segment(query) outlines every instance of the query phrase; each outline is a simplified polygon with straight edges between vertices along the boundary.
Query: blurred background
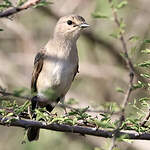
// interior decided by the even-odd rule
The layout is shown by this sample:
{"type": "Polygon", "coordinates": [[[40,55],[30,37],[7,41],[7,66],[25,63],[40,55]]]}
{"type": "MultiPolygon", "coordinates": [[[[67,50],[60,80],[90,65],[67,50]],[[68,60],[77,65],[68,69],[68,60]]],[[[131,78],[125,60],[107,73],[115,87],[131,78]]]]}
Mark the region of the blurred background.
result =
{"type": "MultiPolygon", "coordinates": [[[[105,15],[112,16],[110,6],[106,0],[53,0],[53,4],[46,7],[41,7],[34,9],[29,9],[15,15],[10,19],[4,18],[0,20],[0,28],[4,29],[4,31],[0,33],[0,85],[5,88],[10,92],[21,87],[30,88],[30,84],[34,58],[37,52],[46,44],[50,37],[52,37],[55,24],[59,17],[62,16],[74,13],[83,16],[91,26],[86,32],[84,32],[78,41],[79,59],[80,57],[79,71],[73,84],[71,89],[67,94],[66,99],[73,98],[78,101],[77,107],[83,107],[90,106],[90,108],[101,108],[107,102],[114,102],[121,104],[124,94],[116,92],[116,88],[120,87],[126,90],[128,81],[128,71],[124,61],[120,54],[122,48],[119,40],[114,39],[109,35],[116,30],[116,26],[112,20],[100,19],[96,19],[92,17],[92,13],[99,11],[103,12],[105,15]]],[[[110,144],[111,140],[98,137],[86,136],[84,137],[80,135],[41,130],[40,134],[40,138],[38,142],[29,143],[25,144],[21,144],[24,133],[24,129],[11,127],[11,128],[0,126],[0,150],[7,150],[12,149],[21,150],[32,150],[34,149],[39,150],[43,149],[58,150],[66,150],[64,149],[73,150],[92,150],[96,147],[107,149],[110,144]]],[[[136,64],[145,60],[145,56],[141,55],[142,43],[130,42],[129,39],[132,36],[138,36],[142,39],[148,39],[150,36],[150,18],[149,20],[150,12],[149,8],[150,4],[150,1],[146,0],[128,0],[128,5],[123,10],[119,11],[119,16],[124,18],[126,25],[126,31],[125,35],[128,45],[129,53],[132,58],[133,63],[136,64]],[[134,47],[136,47],[136,52],[134,48],[134,47]]],[[[149,147],[149,141],[135,141],[131,144],[123,143],[119,143],[119,147],[123,150],[144,150],[149,147]]],[[[133,98],[141,97],[147,92],[138,90],[132,93],[131,102],[133,98]]],[[[53,112],[57,111],[61,108],[56,108],[53,112]]],[[[12,1],[15,5],[17,1],[13,0],[12,1]]]]}

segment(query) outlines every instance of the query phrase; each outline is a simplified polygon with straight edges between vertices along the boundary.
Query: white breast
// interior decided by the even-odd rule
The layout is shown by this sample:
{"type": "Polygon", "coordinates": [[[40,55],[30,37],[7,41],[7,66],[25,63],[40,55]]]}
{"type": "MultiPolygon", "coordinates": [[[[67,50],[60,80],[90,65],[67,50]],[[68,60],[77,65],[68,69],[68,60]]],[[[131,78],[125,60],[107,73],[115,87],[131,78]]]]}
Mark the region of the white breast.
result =
{"type": "MultiPolygon", "coordinates": [[[[47,52],[50,57],[54,57],[54,59],[46,60],[44,60],[44,63],[43,68],[39,76],[38,81],[38,92],[42,93],[41,92],[49,88],[50,88],[54,89],[58,96],[58,97],[63,96],[67,93],[71,85],[78,62],[78,56],[76,46],[73,47],[68,44],[68,45],[63,47],[61,46],[58,47],[54,50],[56,51],[51,51],[52,48],[47,52]],[[59,48],[62,47],[62,49],[59,48]]],[[[55,44],[56,46],[56,43],[55,44]]]]}
{"type": "Polygon", "coordinates": [[[74,74],[76,69],[77,63],[70,63],[70,61],[67,61],[66,59],[66,61],[62,63],[63,62],[54,62],[54,63],[47,61],[45,62],[42,70],[39,76],[38,81],[38,92],[43,93],[41,92],[47,89],[50,88],[54,89],[58,96],[65,96],[65,95],[68,91],[70,87],[73,80],[74,74]]]}

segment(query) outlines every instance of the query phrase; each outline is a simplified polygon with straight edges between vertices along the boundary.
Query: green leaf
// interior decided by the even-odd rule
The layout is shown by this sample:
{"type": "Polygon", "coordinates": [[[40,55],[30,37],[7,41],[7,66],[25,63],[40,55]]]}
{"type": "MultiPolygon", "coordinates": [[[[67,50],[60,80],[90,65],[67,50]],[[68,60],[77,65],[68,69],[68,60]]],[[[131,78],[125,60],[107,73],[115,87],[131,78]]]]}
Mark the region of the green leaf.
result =
{"type": "Polygon", "coordinates": [[[146,78],[150,78],[150,75],[145,73],[146,74],[141,74],[139,75],[146,78]]]}
{"type": "Polygon", "coordinates": [[[49,2],[45,0],[41,0],[43,1],[40,1],[37,5],[33,6],[33,8],[42,7],[46,6],[50,4],[54,4],[51,2],[49,2]]]}
{"type": "Polygon", "coordinates": [[[70,118],[65,118],[63,121],[63,123],[70,124],[68,125],[73,125],[73,120],[70,118]]]}
{"type": "Polygon", "coordinates": [[[150,99],[150,97],[142,97],[144,98],[140,98],[138,101],[142,102],[145,101],[149,101],[150,99]]]}
{"type": "Polygon", "coordinates": [[[150,54],[150,49],[144,49],[146,50],[141,50],[142,53],[150,54]]]}
{"type": "Polygon", "coordinates": [[[120,37],[120,33],[119,33],[113,32],[115,33],[111,33],[110,36],[116,39],[119,39],[120,37]]]}
{"type": "Polygon", "coordinates": [[[12,7],[13,6],[11,2],[8,0],[3,0],[2,4],[1,2],[0,5],[0,10],[2,10],[6,8],[12,7]]]}
{"type": "Polygon", "coordinates": [[[124,33],[124,30],[126,26],[126,24],[125,24],[123,19],[121,17],[120,22],[120,32],[124,33]]]}
{"type": "Polygon", "coordinates": [[[138,88],[144,88],[145,87],[144,83],[143,83],[140,81],[138,81],[137,84],[134,84],[133,87],[134,90],[138,88]]]}
{"type": "Polygon", "coordinates": [[[125,141],[125,139],[129,139],[129,135],[127,134],[123,134],[125,135],[122,135],[118,137],[117,136],[117,141],[122,142],[120,141],[125,141]]]}
{"type": "Polygon", "coordinates": [[[124,90],[122,88],[118,87],[116,89],[117,92],[124,93],[124,90]]]}
{"type": "Polygon", "coordinates": [[[149,44],[150,42],[150,40],[148,39],[147,39],[142,42],[145,44],[149,44]]]}
{"type": "Polygon", "coordinates": [[[43,113],[46,112],[44,110],[46,109],[40,108],[39,109],[35,109],[36,115],[37,115],[36,118],[37,121],[40,121],[41,119],[45,121],[49,121],[47,122],[51,121],[51,115],[50,117],[47,113],[43,113]]]}
{"type": "Polygon", "coordinates": [[[128,3],[127,1],[123,1],[119,3],[116,7],[118,9],[120,9],[126,6],[128,3]]]}
{"type": "Polygon", "coordinates": [[[12,112],[10,113],[8,113],[6,117],[10,117],[14,115],[12,112]]]}
{"type": "Polygon", "coordinates": [[[0,109],[0,115],[5,115],[6,111],[4,109],[0,109]]]}
{"type": "Polygon", "coordinates": [[[150,67],[150,61],[144,61],[144,62],[137,65],[140,67],[146,67],[146,68],[150,67]]]}
{"type": "Polygon", "coordinates": [[[15,114],[17,114],[18,115],[26,110],[27,110],[28,106],[30,105],[30,101],[26,101],[24,104],[14,109],[16,110],[14,110],[15,114]]]}
{"type": "Polygon", "coordinates": [[[55,119],[54,117],[50,123],[62,123],[64,120],[64,118],[59,117],[55,117],[55,119]]]}
{"type": "Polygon", "coordinates": [[[77,122],[77,120],[76,116],[73,120],[73,124],[74,126],[77,122]]]}
{"type": "Polygon", "coordinates": [[[110,119],[105,120],[101,120],[94,118],[96,119],[92,119],[92,121],[97,127],[106,128],[115,128],[115,125],[110,122],[110,119]]]}
{"type": "Polygon", "coordinates": [[[128,39],[130,40],[128,41],[135,42],[141,38],[138,36],[132,36],[128,39]]]}
{"type": "Polygon", "coordinates": [[[22,5],[26,2],[28,1],[26,0],[18,0],[17,4],[18,2],[17,6],[21,6],[22,5]]]}
{"type": "Polygon", "coordinates": [[[104,14],[100,12],[94,12],[96,13],[92,13],[92,16],[95,18],[108,19],[109,17],[104,14]]]}

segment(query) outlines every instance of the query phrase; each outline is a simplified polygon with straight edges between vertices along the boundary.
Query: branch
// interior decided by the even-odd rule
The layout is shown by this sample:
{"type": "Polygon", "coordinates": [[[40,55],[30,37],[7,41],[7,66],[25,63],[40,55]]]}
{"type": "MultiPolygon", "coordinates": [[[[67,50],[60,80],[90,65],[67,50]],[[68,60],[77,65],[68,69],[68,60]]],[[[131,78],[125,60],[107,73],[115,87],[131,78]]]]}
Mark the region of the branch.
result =
{"type": "Polygon", "coordinates": [[[142,127],[147,126],[145,124],[149,121],[150,117],[150,108],[148,113],[149,114],[147,114],[145,119],[144,120],[141,124],[141,126],[144,126],[142,127]]]}
{"type": "MultiPolygon", "coordinates": [[[[119,120],[118,126],[117,127],[114,131],[114,133],[112,141],[112,147],[111,145],[110,150],[114,150],[112,149],[116,146],[115,142],[118,134],[121,129],[120,129],[124,120],[125,120],[125,110],[129,100],[133,87],[133,83],[134,77],[136,73],[131,60],[128,54],[127,44],[126,43],[123,32],[121,30],[120,33],[120,41],[122,45],[124,56],[125,54],[125,58],[126,64],[129,70],[129,83],[128,83],[129,85],[122,104],[121,114],[119,120]]],[[[111,6],[114,19],[115,22],[119,29],[120,29],[120,25],[121,25],[120,21],[118,17],[117,11],[115,9],[112,1],[110,0],[109,1],[109,2],[111,6]]]]}
{"type": "MultiPolygon", "coordinates": [[[[8,118],[2,119],[2,117],[0,117],[0,125],[5,125],[19,127],[25,128],[25,129],[29,127],[36,127],[44,129],[56,131],[63,132],[78,133],[82,135],[89,135],[101,137],[108,138],[112,138],[114,132],[109,130],[104,130],[93,128],[88,127],[84,126],[77,126],[79,125],[73,126],[62,124],[53,123],[51,124],[46,124],[46,122],[33,121],[29,120],[17,120],[12,122],[8,124],[4,123],[9,120],[8,118]]],[[[119,131],[117,135],[118,137],[124,135],[126,135],[126,139],[143,140],[150,140],[150,135],[149,133],[145,133],[139,134],[137,132],[133,131],[119,131]]]]}
{"type": "Polygon", "coordinates": [[[31,97],[24,96],[16,95],[13,93],[7,92],[4,90],[0,90],[0,94],[3,96],[1,97],[6,96],[10,96],[23,99],[27,100],[31,100],[31,97]]]}
{"type": "Polygon", "coordinates": [[[0,12],[0,18],[7,17],[17,13],[24,10],[29,8],[39,3],[41,0],[30,0],[28,1],[21,6],[19,7],[14,7],[2,12],[0,12]]]}
{"type": "MultiPolygon", "coordinates": [[[[124,115],[125,107],[127,106],[129,99],[130,96],[132,91],[133,85],[133,81],[135,73],[133,65],[131,60],[128,54],[127,46],[126,42],[124,38],[124,36],[122,32],[120,32],[120,39],[123,49],[124,54],[126,59],[125,60],[129,70],[129,78],[130,76],[129,81],[129,86],[124,98],[122,106],[122,118],[124,115]]],[[[120,24],[117,13],[116,12],[112,6],[112,11],[114,16],[115,22],[120,29],[120,24]]]]}

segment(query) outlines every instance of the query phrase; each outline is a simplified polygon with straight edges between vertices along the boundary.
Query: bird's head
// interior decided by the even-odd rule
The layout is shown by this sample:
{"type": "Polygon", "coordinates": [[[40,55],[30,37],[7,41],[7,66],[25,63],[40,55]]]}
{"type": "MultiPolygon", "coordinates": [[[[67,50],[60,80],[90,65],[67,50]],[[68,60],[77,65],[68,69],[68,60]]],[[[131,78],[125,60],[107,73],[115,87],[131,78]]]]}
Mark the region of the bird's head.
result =
{"type": "Polygon", "coordinates": [[[69,39],[75,39],[77,40],[82,30],[90,26],[86,23],[84,18],[80,16],[76,15],[68,15],[70,16],[65,16],[60,18],[56,25],[55,29],[54,36],[58,36],[62,38],[69,39]]]}

